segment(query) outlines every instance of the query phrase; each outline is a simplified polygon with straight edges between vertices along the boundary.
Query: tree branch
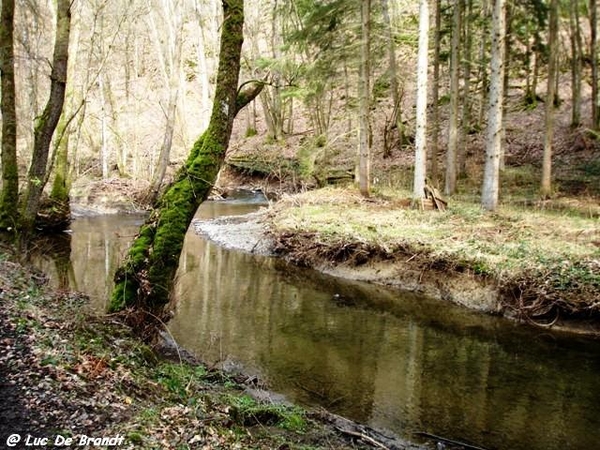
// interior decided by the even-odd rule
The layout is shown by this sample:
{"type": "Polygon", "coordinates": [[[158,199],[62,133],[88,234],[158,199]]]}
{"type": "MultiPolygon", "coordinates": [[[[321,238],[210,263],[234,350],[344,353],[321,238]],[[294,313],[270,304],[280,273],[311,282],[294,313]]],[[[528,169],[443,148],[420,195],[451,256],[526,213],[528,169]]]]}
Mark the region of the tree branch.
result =
{"type": "Polygon", "coordinates": [[[235,107],[235,113],[237,116],[237,113],[256,98],[264,88],[265,84],[267,84],[266,80],[250,80],[243,83],[238,89],[235,107]]]}

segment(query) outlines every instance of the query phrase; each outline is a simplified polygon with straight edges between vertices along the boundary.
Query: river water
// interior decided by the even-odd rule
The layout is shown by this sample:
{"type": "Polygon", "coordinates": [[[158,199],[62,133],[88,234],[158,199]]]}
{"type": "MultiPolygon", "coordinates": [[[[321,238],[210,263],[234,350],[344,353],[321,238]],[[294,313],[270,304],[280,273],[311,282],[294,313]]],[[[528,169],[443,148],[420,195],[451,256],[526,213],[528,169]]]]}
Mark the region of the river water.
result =
{"type": "MultiPolygon", "coordinates": [[[[226,250],[191,233],[187,235],[176,292],[176,315],[168,326],[177,341],[209,364],[240,368],[265,380],[272,389],[301,404],[323,406],[333,412],[413,440],[418,431],[473,443],[488,449],[535,450],[600,448],[600,343],[590,339],[566,337],[520,326],[502,319],[484,316],[449,304],[362,283],[332,278],[311,270],[299,269],[278,259],[226,250]]],[[[99,216],[74,220],[71,234],[55,242],[37,262],[59,287],[81,290],[90,296],[90,306],[97,311],[106,307],[112,283],[112,274],[143,219],[138,216],[99,216]]],[[[204,203],[197,214],[199,218],[248,213],[259,205],[252,199],[204,203]]]]}

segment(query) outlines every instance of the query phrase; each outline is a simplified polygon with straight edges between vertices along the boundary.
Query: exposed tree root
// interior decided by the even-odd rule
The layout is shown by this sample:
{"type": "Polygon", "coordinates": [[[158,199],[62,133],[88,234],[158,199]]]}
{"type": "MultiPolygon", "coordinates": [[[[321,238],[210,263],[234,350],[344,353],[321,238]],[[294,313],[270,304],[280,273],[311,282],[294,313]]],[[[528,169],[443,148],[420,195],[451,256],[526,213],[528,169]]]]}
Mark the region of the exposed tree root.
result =
{"type": "Polygon", "coordinates": [[[445,274],[467,273],[485,283],[493,283],[498,287],[499,297],[503,309],[509,316],[538,327],[550,328],[560,322],[569,321],[587,321],[600,324],[600,279],[595,282],[595,261],[581,261],[574,267],[569,265],[566,270],[586,271],[592,277],[587,284],[569,283],[569,273],[563,273],[559,265],[548,265],[543,273],[533,271],[520,273],[516,275],[506,275],[502,278],[480,273],[467,262],[434,257],[425,250],[414,249],[404,246],[390,249],[364,242],[339,240],[335,241],[313,232],[291,232],[275,235],[275,251],[294,263],[306,267],[314,267],[324,264],[346,264],[352,266],[358,266],[374,261],[389,261],[391,265],[396,261],[407,270],[445,274]]]}

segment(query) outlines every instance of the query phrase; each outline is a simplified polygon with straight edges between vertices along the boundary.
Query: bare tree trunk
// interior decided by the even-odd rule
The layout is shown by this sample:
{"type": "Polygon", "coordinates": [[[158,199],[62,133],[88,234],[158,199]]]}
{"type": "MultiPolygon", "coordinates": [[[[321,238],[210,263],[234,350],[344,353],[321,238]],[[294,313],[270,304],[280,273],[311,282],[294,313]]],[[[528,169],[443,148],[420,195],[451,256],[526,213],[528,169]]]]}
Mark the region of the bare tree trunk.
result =
{"type": "Polygon", "coordinates": [[[457,170],[457,154],[458,138],[459,116],[459,101],[460,97],[459,86],[460,44],[461,16],[461,12],[464,0],[455,0],[454,5],[451,51],[450,97],[450,111],[448,145],[446,157],[446,166],[445,193],[448,195],[454,194],[456,188],[457,170]]]}
{"type": "Polygon", "coordinates": [[[551,0],[550,4],[549,19],[549,29],[548,46],[550,50],[548,69],[547,92],[545,103],[545,123],[544,146],[542,169],[541,192],[542,196],[549,196],[551,192],[552,154],[552,144],[554,132],[555,101],[556,87],[556,81],[558,65],[558,0],[551,0]]]}
{"type": "Polygon", "coordinates": [[[359,164],[358,177],[359,189],[362,195],[366,197],[370,196],[370,150],[369,127],[370,69],[370,20],[371,0],[364,0],[361,4],[361,18],[362,26],[361,55],[359,85],[359,164]]]}
{"type": "Polygon", "coordinates": [[[415,165],[413,195],[415,199],[423,198],[425,194],[426,160],[426,131],[427,127],[428,67],[429,37],[429,0],[420,0],[419,19],[419,40],[418,53],[417,78],[416,130],[415,143],[415,165]]]}
{"type": "Polygon", "coordinates": [[[0,195],[0,229],[16,229],[18,222],[18,207],[19,183],[17,153],[17,131],[16,98],[14,64],[14,15],[15,5],[14,0],[3,0],[0,15],[0,60],[1,82],[1,93],[0,108],[2,116],[2,138],[1,145],[2,181],[2,191],[0,195]]]}
{"type": "MultiPolygon", "coordinates": [[[[69,148],[70,134],[74,127],[71,124],[77,114],[81,113],[80,120],[84,118],[83,110],[85,105],[84,92],[78,93],[72,86],[65,92],[65,105],[58,123],[53,146],[53,161],[51,165],[54,177],[50,197],[52,203],[59,206],[58,210],[64,213],[65,222],[69,222],[71,214],[69,199],[71,184],[69,157],[69,148]]],[[[71,29],[71,45],[70,52],[73,56],[68,61],[67,77],[72,80],[77,61],[77,57],[80,40],[80,26],[71,29]]],[[[89,73],[85,76],[89,77],[89,73]]]]}
{"type": "MultiPolygon", "coordinates": [[[[488,40],[488,33],[484,26],[481,30],[481,37],[479,45],[479,57],[478,80],[478,84],[480,84],[479,93],[479,112],[477,122],[479,127],[482,127],[486,110],[486,98],[489,84],[488,79],[486,55],[486,48],[488,40]]],[[[489,0],[482,0],[481,9],[481,15],[483,20],[486,21],[489,15],[489,0]]]]}
{"type": "Polygon", "coordinates": [[[435,0],[435,28],[433,64],[433,79],[432,102],[432,122],[431,157],[431,179],[436,186],[438,182],[439,134],[439,98],[440,76],[440,62],[441,40],[441,0],[435,0]]]}
{"type": "MultiPolygon", "coordinates": [[[[281,90],[280,84],[281,82],[281,75],[278,69],[272,72],[272,87],[271,110],[273,122],[273,138],[277,141],[282,139],[283,135],[283,131],[284,111],[282,107],[281,90]]],[[[273,0],[273,4],[271,14],[271,39],[272,56],[275,61],[281,59],[281,33],[278,14],[278,0],[273,0]]]]}
{"type": "Polygon", "coordinates": [[[590,49],[592,72],[592,102],[591,100],[592,108],[592,129],[596,130],[600,130],[600,109],[598,89],[599,76],[598,73],[598,39],[597,4],[596,0],[590,0],[589,6],[590,12],[590,22],[591,34],[590,49]]]}
{"type": "Polygon", "coordinates": [[[101,123],[101,141],[100,156],[102,179],[107,179],[109,175],[109,151],[107,125],[107,103],[105,94],[106,90],[105,86],[104,75],[100,73],[98,80],[101,105],[101,115],[100,119],[101,123]]]}
{"type": "Polygon", "coordinates": [[[462,107],[461,125],[459,130],[457,162],[458,172],[458,176],[463,176],[466,171],[467,145],[467,134],[469,130],[471,117],[471,97],[470,93],[471,87],[471,83],[472,61],[471,63],[473,42],[472,35],[473,32],[471,24],[472,20],[472,8],[473,0],[467,0],[463,13],[465,20],[463,20],[464,34],[464,55],[462,56],[463,64],[463,72],[462,76],[463,80],[462,107]]]}
{"type": "Polygon", "coordinates": [[[34,144],[32,158],[27,181],[27,188],[21,208],[21,228],[26,239],[33,231],[45,183],[49,150],[52,140],[52,136],[57,125],[62,111],[66,89],[69,41],[71,16],[70,5],[70,0],[58,0],[57,13],[57,24],[51,77],[50,96],[42,114],[36,120],[34,126],[34,144]]]}
{"type": "Polygon", "coordinates": [[[214,104],[208,128],[195,144],[184,166],[180,170],[174,182],[167,188],[158,201],[158,206],[142,226],[130,249],[127,257],[115,275],[115,286],[111,299],[110,310],[114,311],[129,307],[152,311],[153,315],[160,315],[168,302],[177,269],[186,231],[199,205],[207,198],[224,160],[236,114],[259,94],[263,84],[254,84],[238,93],[241,49],[243,40],[243,0],[222,0],[224,18],[221,30],[221,43],[214,104]]]}
{"type": "Polygon", "coordinates": [[[505,46],[504,42],[506,25],[505,20],[505,0],[495,0],[493,10],[492,41],[492,51],[488,121],[486,133],[486,155],[482,193],[482,207],[489,211],[494,211],[497,207],[499,192],[499,174],[502,131],[503,121],[504,59],[505,46]]]}
{"type": "Polygon", "coordinates": [[[571,48],[571,75],[572,87],[571,91],[572,103],[572,109],[571,126],[576,129],[581,123],[581,111],[582,61],[582,40],[579,19],[579,1],[572,0],[570,3],[570,12],[569,16],[570,20],[571,48]]]}
{"type": "Polygon", "coordinates": [[[166,172],[167,167],[169,163],[175,125],[175,121],[177,112],[177,105],[179,94],[179,86],[172,86],[169,98],[169,102],[165,117],[166,121],[163,133],[163,140],[159,154],[158,161],[155,169],[146,201],[147,204],[153,204],[158,197],[166,172]]]}
{"type": "Polygon", "coordinates": [[[165,123],[162,143],[150,186],[145,200],[147,204],[153,204],[158,197],[166,172],[170,158],[178,106],[179,94],[181,84],[181,64],[183,20],[178,9],[182,7],[179,3],[171,4],[172,0],[160,3],[160,16],[163,27],[167,30],[168,34],[161,46],[161,40],[158,36],[158,23],[151,14],[151,26],[154,31],[153,35],[157,52],[160,58],[164,82],[169,92],[165,117],[165,123]]]}
{"type": "Polygon", "coordinates": [[[392,126],[385,130],[386,135],[385,140],[387,144],[384,149],[384,157],[391,157],[391,148],[392,140],[387,136],[394,126],[397,129],[399,141],[399,148],[402,148],[404,137],[404,129],[402,119],[402,109],[400,91],[397,75],[397,66],[392,26],[389,10],[389,0],[382,0],[381,3],[385,26],[386,39],[388,44],[387,50],[388,54],[390,78],[390,85],[393,103],[393,115],[391,121],[392,126]]]}
{"type": "MultiPolygon", "coordinates": [[[[505,7],[505,33],[504,44],[505,48],[504,53],[503,97],[502,99],[503,105],[507,105],[507,100],[510,78],[510,69],[512,54],[512,30],[513,12],[514,4],[508,0],[505,7]]],[[[499,163],[499,169],[502,173],[505,169],[506,151],[506,128],[503,123],[501,130],[501,145],[499,163]]],[[[502,116],[503,121],[505,121],[506,116],[504,113],[502,116]]]]}

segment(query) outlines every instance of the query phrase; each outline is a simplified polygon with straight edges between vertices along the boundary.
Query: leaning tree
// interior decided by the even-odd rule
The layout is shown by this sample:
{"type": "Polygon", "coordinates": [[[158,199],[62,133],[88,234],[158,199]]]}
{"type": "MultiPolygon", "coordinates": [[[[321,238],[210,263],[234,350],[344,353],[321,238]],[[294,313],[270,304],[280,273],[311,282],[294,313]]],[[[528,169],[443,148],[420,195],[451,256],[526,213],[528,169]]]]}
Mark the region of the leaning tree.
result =
{"type": "Polygon", "coordinates": [[[142,226],[129,251],[125,260],[115,274],[115,287],[113,291],[109,311],[116,311],[130,307],[149,312],[156,316],[161,316],[173,285],[186,232],[200,204],[207,198],[225,158],[235,115],[259,94],[263,85],[260,81],[247,83],[238,89],[244,18],[243,0],[223,0],[223,22],[221,32],[219,61],[213,109],[208,127],[195,143],[184,165],[178,172],[174,180],[159,198],[153,211],[142,226]]]}

